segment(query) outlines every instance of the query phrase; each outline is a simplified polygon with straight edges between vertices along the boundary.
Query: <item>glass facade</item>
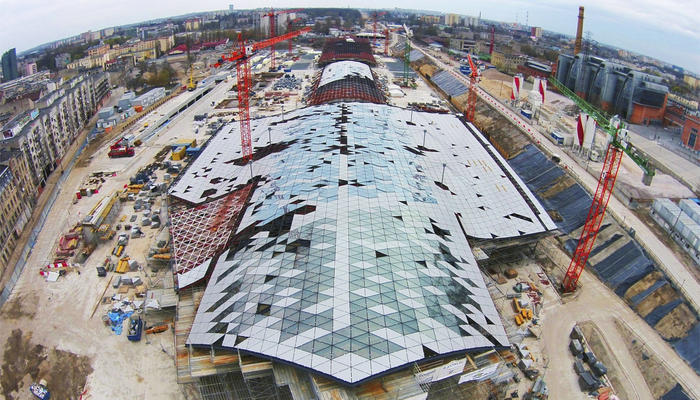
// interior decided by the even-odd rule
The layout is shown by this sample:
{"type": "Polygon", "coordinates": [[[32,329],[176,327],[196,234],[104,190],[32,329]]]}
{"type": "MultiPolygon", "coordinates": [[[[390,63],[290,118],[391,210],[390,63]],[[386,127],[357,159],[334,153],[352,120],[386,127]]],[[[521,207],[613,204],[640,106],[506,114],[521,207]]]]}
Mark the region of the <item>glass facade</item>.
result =
{"type": "Polygon", "coordinates": [[[539,203],[474,128],[451,115],[420,113],[383,105],[360,103],[345,103],[311,107],[290,112],[283,116],[252,120],[254,151],[253,167],[242,165],[237,123],[230,124],[214,138],[171,189],[171,196],[196,204],[205,204],[253,182],[255,186],[237,229],[231,235],[227,248],[212,260],[213,270],[189,337],[191,345],[229,347],[298,365],[351,384],[425,358],[460,351],[509,346],[506,334],[470,248],[467,237],[487,239],[513,237],[540,233],[556,228],[539,203]]]}

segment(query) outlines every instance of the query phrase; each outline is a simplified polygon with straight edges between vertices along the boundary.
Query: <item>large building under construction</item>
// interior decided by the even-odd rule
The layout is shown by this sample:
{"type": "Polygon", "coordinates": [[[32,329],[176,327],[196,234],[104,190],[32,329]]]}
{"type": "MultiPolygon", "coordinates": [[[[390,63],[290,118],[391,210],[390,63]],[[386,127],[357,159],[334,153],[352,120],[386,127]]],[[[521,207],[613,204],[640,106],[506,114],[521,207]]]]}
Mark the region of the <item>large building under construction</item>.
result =
{"type": "Polygon", "coordinates": [[[170,188],[175,272],[180,293],[176,324],[178,381],[196,383],[204,399],[308,399],[312,398],[405,399],[446,398],[487,378],[493,383],[510,378],[502,354],[511,344],[479,268],[480,261],[497,256],[500,250],[533,243],[557,228],[533,194],[474,126],[453,115],[424,113],[385,105],[384,93],[371,68],[374,60],[362,44],[336,41],[324,48],[323,63],[307,100],[309,106],[276,116],[251,120],[253,161],[243,162],[239,125],[233,122],[220,130],[170,188]],[[444,390],[431,389],[431,383],[440,380],[444,390]]]}

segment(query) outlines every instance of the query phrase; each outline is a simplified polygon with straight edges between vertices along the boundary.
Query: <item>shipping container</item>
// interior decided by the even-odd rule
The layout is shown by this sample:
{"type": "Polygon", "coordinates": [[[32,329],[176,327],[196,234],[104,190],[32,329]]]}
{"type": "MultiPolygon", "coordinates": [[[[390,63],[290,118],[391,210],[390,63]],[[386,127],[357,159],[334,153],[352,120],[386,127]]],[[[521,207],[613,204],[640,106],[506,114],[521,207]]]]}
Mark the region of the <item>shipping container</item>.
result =
{"type": "Polygon", "coordinates": [[[694,220],[695,222],[700,224],[700,207],[697,203],[692,200],[688,199],[682,199],[679,203],[680,209],[682,210],[694,220]]]}

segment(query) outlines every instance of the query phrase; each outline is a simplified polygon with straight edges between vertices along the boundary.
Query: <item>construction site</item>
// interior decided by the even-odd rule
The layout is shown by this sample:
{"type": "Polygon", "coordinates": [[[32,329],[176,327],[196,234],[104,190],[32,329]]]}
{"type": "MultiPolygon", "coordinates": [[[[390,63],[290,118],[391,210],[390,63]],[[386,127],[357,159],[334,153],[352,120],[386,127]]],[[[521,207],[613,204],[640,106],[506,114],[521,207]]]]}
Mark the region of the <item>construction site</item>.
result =
{"type": "Polygon", "coordinates": [[[700,351],[698,241],[697,169],[675,173],[663,156],[654,156],[632,141],[620,119],[611,119],[557,81],[508,76],[468,58],[468,75],[457,60],[414,41],[410,29],[377,23],[378,15],[369,16],[364,35],[327,38],[320,51],[291,43],[312,30],[308,27],[275,36],[273,10],[269,38],[250,43],[239,38],[196,84],[191,80],[178,91],[126,94],[112,101],[126,112],[117,119],[107,106],[99,117],[106,128],[66,165],[26,263],[0,313],[1,399],[31,399],[38,384],[58,399],[412,399],[700,399],[700,351]]]}

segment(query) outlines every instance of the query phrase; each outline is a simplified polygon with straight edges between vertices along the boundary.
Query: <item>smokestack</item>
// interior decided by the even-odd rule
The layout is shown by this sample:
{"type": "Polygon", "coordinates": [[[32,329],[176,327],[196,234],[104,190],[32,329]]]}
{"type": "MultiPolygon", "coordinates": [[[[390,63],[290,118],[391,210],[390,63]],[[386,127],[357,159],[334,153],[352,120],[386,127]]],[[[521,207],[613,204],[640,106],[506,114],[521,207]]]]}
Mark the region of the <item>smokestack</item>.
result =
{"type": "Polygon", "coordinates": [[[578,21],[577,32],[575,41],[574,56],[580,53],[582,48],[583,21],[584,19],[584,7],[580,5],[579,10],[578,21]]]}

